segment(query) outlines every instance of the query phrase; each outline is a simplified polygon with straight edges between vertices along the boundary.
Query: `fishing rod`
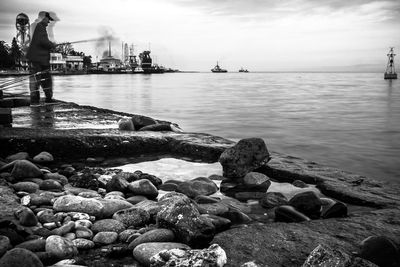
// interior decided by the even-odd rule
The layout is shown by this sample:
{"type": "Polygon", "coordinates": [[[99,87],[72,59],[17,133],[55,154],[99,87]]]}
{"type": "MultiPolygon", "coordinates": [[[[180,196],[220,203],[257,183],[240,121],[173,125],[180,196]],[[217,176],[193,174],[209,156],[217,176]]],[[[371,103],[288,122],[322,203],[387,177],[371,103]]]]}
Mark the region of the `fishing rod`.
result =
{"type": "Polygon", "coordinates": [[[115,39],[114,37],[110,36],[106,36],[102,37],[96,38],[81,40],[69,42],[64,42],[56,44],[56,46],[64,45],[69,44],[86,43],[90,42],[105,41],[109,41],[115,39]]]}

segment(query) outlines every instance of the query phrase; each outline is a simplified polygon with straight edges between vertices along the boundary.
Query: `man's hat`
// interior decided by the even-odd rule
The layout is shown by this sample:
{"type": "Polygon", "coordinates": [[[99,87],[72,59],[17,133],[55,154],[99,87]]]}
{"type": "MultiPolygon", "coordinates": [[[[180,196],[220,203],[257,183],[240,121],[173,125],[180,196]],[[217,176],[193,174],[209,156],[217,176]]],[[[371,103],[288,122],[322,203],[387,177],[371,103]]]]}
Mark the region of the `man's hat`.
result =
{"type": "Polygon", "coordinates": [[[45,12],[45,17],[47,17],[50,21],[54,21],[54,19],[50,16],[49,12],[45,12]]]}
{"type": "Polygon", "coordinates": [[[40,12],[39,13],[39,18],[45,18],[45,17],[49,19],[50,21],[54,21],[55,20],[51,17],[49,12],[42,11],[40,12]]]}

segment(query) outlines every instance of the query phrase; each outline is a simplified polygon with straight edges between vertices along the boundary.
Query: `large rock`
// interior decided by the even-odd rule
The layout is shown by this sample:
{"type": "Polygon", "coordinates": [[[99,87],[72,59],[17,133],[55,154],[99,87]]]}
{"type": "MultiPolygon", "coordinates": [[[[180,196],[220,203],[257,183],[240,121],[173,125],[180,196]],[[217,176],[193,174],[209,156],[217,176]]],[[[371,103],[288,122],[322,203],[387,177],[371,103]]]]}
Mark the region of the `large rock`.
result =
{"type": "Polygon", "coordinates": [[[199,177],[192,180],[183,182],[179,184],[177,188],[177,191],[186,195],[191,198],[195,198],[196,196],[203,195],[210,195],[218,191],[218,187],[213,181],[208,178],[204,177],[199,177]]]}
{"type": "Polygon", "coordinates": [[[53,209],[58,212],[80,212],[95,216],[102,216],[104,205],[99,200],[81,197],[77,196],[67,195],[59,197],[53,204],[53,209]]]}
{"type": "Polygon", "coordinates": [[[152,199],[156,198],[158,195],[158,190],[149,180],[145,179],[143,179],[129,183],[128,187],[129,191],[137,195],[142,195],[152,199]]]}
{"type": "Polygon", "coordinates": [[[26,152],[19,152],[17,153],[16,153],[7,157],[6,160],[6,161],[11,162],[17,160],[27,160],[29,158],[29,154],[26,152]]]}
{"type": "Polygon", "coordinates": [[[282,222],[296,222],[309,221],[310,219],[304,214],[300,212],[293,207],[288,205],[283,205],[278,207],[277,207],[274,212],[275,212],[275,221],[282,222]]]}
{"type": "Polygon", "coordinates": [[[196,247],[206,244],[211,240],[215,233],[214,225],[207,218],[201,217],[199,212],[191,200],[185,195],[178,193],[168,193],[159,200],[159,202],[162,208],[157,215],[157,222],[160,227],[170,229],[173,231],[178,241],[196,247]]]}
{"type": "Polygon", "coordinates": [[[227,260],[226,254],[224,250],[217,244],[213,244],[208,248],[200,250],[191,250],[173,249],[166,251],[162,251],[155,255],[150,259],[152,266],[186,266],[190,262],[191,266],[205,266],[222,267],[226,264],[227,260]]]}
{"type": "Polygon", "coordinates": [[[159,253],[160,251],[174,249],[184,249],[188,250],[192,248],[186,245],[181,243],[167,242],[151,242],[149,243],[144,243],[137,246],[133,251],[133,257],[142,264],[147,267],[151,265],[150,258],[159,253]]]}
{"type": "Polygon", "coordinates": [[[98,232],[93,238],[93,242],[98,244],[105,245],[111,244],[115,242],[118,238],[118,234],[115,232],[98,232]]]}
{"type": "Polygon", "coordinates": [[[111,180],[107,182],[106,187],[107,192],[118,191],[123,192],[127,192],[129,183],[123,176],[118,175],[114,175],[111,179],[111,180]]]}
{"type": "Polygon", "coordinates": [[[52,162],[54,161],[54,157],[48,152],[44,151],[38,154],[39,155],[34,156],[33,161],[37,163],[45,163],[52,162]]]}
{"type": "Polygon", "coordinates": [[[72,240],[73,245],[78,249],[81,250],[85,250],[94,248],[95,244],[93,241],[81,238],[77,238],[77,239],[72,240]]]}
{"type": "Polygon", "coordinates": [[[3,267],[43,267],[43,265],[39,258],[32,252],[26,249],[20,248],[14,248],[6,253],[0,260],[0,266],[3,267]]]}
{"type": "Polygon", "coordinates": [[[27,160],[17,160],[12,163],[13,164],[13,168],[11,172],[11,176],[15,178],[17,180],[19,180],[27,178],[35,178],[43,176],[41,171],[36,165],[31,162],[27,160]]]}
{"type": "Polygon", "coordinates": [[[240,140],[237,144],[232,147],[225,150],[220,156],[219,161],[223,168],[223,176],[229,178],[235,179],[244,177],[246,174],[259,167],[270,159],[270,155],[264,141],[259,138],[249,138],[240,140]]]}
{"type": "Polygon", "coordinates": [[[131,118],[132,121],[134,125],[135,129],[135,130],[139,130],[141,128],[145,126],[152,125],[157,123],[157,121],[150,117],[138,115],[133,115],[131,118]]]}
{"type": "Polygon", "coordinates": [[[292,206],[297,210],[312,218],[318,218],[320,214],[322,204],[321,201],[314,191],[306,191],[297,194],[290,199],[289,204],[290,205],[292,206]]]}
{"type": "Polygon", "coordinates": [[[175,236],[173,232],[171,230],[167,229],[158,228],[158,229],[151,230],[143,234],[135,239],[130,243],[128,247],[129,249],[133,249],[140,244],[144,243],[155,242],[170,242],[174,241],[175,236]]]}
{"type": "Polygon", "coordinates": [[[400,256],[399,249],[393,241],[387,237],[383,236],[370,236],[361,242],[360,258],[361,257],[368,260],[374,263],[379,266],[391,267],[400,266],[400,256]]]}
{"type": "Polygon", "coordinates": [[[33,182],[19,182],[12,185],[15,191],[23,191],[29,193],[34,193],[39,189],[39,185],[33,182]]]}
{"type": "Polygon", "coordinates": [[[37,218],[33,212],[33,211],[28,208],[24,207],[15,212],[15,215],[18,219],[21,225],[26,226],[35,226],[38,222],[37,218]]]}
{"type": "Polygon", "coordinates": [[[282,193],[278,192],[267,192],[265,196],[259,200],[260,205],[265,208],[268,209],[283,205],[287,205],[288,201],[287,199],[282,193]]]}
{"type": "Polygon", "coordinates": [[[112,217],[112,215],[118,211],[125,209],[127,209],[133,207],[133,203],[132,205],[130,202],[120,199],[99,199],[99,201],[103,204],[103,208],[101,217],[104,218],[108,218],[112,217]]]}
{"type": "Polygon", "coordinates": [[[43,251],[45,250],[46,240],[44,239],[32,239],[34,240],[29,240],[19,244],[15,247],[22,248],[32,251],[32,252],[43,251]]]}
{"type": "Polygon", "coordinates": [[[127,209],[121,210],[115,213],[114,214],[112,218],[123,223],[127,228],[130,227],[138,227],[143,226],[149,222],[150,220],[150,214],[146,210],[139,208],[134,207],[127,209]]]}
{"type": "Polygon", "coordinates": [[[50,235],[46,240],[46,244],[45,248],[46,252],[47,252],[57,258],[62,259],[72,258],[78,254],[77,248],[75,246],[71,241],[65,238],[55,235],[50,235]]]}
{"type": "Polygon", "coordinates": [[[8,237],[6,236],[0,235],[0,259],[9,248],[11,248],[11,243],[8,237]]]}

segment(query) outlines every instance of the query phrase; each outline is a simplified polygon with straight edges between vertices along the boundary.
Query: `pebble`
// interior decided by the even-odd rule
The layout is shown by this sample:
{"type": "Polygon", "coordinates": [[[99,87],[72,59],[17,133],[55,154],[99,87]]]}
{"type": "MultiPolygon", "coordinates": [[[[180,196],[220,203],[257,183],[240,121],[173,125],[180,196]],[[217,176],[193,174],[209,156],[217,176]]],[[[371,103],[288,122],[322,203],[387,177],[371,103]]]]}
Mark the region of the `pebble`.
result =
{"type": "Polygon", "coordinates": [[[63,259],[72,258],[77,255],[78,255],[78,252],[72,241],[69,240],[60,236],[54,235],[50,235],[46,240],[46,242],[45,251],[54,256],[60,259],[63,259]]]}
{"type": "Polygon", "coordinates": [[[77,239],[72,240],[73,245],[77,248],[81,250],[85,250],[89,249],[94,248],[95,244],[93,241],[81,238],[77,238],[77,239]]]}
{"type": "Polygon", "coordinates": [[[9,248],[11,248],[11,243],[9,238],[5,236],[1,235],[0,236],[0,259],[9,248]]]}
{"type": "Polygon", "coordinates": [[[43,265],[40,259],[32,252],[26,249],[22,248],[15,248],[13,249],[8,251],[0,260],[0,266],[3,267],[43,267],[43,265]]]}
{"type": "Polygon", "coordinates": [[[118,238],[118,234],[115,232],[98,232],[93,238],[93,242],[96,243],[104,245],[106,245],[114,243],[118,238]]]}
{"type": "Polygon", "coordinates": [[[117,220],[113,219],[102,219],[104,220],[99,220],[94,223],[91,229],[94,233],[101,232],[114,232],[119,233],[125,230],[125,227],[123,223],[117,220]]]}

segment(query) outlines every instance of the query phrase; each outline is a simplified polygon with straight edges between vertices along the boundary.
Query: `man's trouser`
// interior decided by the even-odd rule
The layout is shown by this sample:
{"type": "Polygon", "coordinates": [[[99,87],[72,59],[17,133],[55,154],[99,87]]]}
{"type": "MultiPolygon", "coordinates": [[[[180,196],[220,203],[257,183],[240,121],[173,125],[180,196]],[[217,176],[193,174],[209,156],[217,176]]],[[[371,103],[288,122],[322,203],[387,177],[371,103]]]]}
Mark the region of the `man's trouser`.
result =
{"type": "Polygon", "coordinates": [[[39,87],[41,86],[45,94],[46,100],[47,101],[51,100],[53,96],[53,87],[52,78],[50,72],[50,65],[44,65],[35,62],[31,62],[30,67],[30,92],[31,104],[38,104],[40,99],[40,94],[39,87]]]}

